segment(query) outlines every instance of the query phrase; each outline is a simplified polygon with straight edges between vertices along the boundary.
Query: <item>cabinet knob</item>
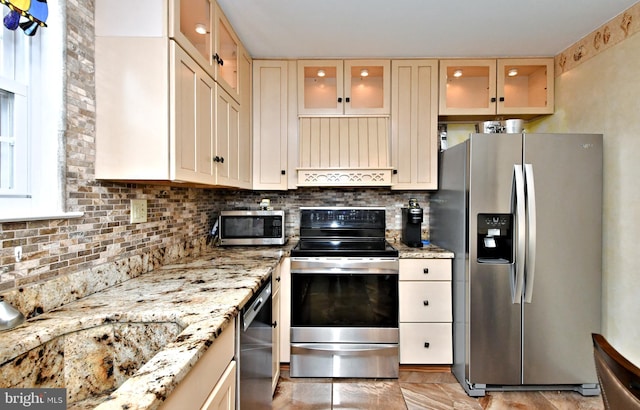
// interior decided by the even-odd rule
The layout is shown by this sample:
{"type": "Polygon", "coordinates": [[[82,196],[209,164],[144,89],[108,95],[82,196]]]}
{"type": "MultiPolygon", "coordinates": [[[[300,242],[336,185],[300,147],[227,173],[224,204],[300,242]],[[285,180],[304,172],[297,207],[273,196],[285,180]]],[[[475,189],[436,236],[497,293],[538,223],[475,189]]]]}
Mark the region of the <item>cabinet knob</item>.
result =
{"type": "Polygon", "coordinates": [[[424,345],[425,348],[429,348],[430,347],[430,343],[429,342],[425,342],[424,345]]]}
{"type": "Polygon", "coordinates": [[[423,271],[424,274],[428,274],[429,272],[429,268],[424,268],[423,271]]]}
{"type": "Polygon", "coordinates": [[[281,175],[286,175],[286,170],[281,170],[281,175]]]}
{"type": "Polygon", "coordinates": [[[496,101],[496,98],[494,97],[492,97],[490,101],[493,103],[497,102],[496,101]]]}
{"type": "Polygon", "coordinates": [[[350,98],[348,97],[345,98],[346,103],[349,103],[350,102],[350,98]]]}
{"type": "Polygon", "coordinates": [[[220,162],[223,163],[224,163],[224,157],[220,157],[220,162]]]}
{"type": "Polygon", "coordinates": [[[429,301],[428,300],[424,300],[423,303],[424,306],[428,306],[429,305],[429,301]]]}
{"type": "Polygon", "coordinates": [[[339,102],[337,103],[342,103],[342,97],[338,97],[337,101],[339,102]]]}
{"type": "Polygon", "coordinates": [[[272,325],[273,328],[276,328],[277,326],[277,321],[274,321],[272,325]]]}
{"type": "Polygon", "coordinates": [[[213,159],[213,162],[220,162],[220,158],[219,156],[215,156],[213,159]]]}
{"type": "Polygon", "coordinates": [[[505,100],[505,98],[504,97],[500,97],[499,100],[500,102],[504,102],[505,100]]]}
{"type": "Polygon", "coordinates": [[[398,172],[395,168],[393,171],[392,169],[392,174],[394,174],[394,175],[398,173],[398,172]]]}
{"type": "Polygon", "coordinates": [[[277,277],[276,280],[278,282],[282,281],[281,280],[281,277],[277,277]]]}

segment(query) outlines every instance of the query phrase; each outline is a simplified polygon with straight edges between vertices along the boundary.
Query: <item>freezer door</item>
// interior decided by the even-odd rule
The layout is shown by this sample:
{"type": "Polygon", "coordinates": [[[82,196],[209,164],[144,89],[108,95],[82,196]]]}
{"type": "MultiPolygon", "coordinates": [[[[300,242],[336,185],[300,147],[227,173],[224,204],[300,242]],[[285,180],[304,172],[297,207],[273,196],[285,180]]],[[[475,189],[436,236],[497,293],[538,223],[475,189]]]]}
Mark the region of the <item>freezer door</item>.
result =
{"type": "Polygon", "coordinates": [[[473,134],[470,139],[470,171],[468,225],[469,255],[467,277],[468,302],[466,308],[466,314],[469,319],[466,345],[468,350],[467,380],[473,384],[493,384],[508,385],[521,384],[521,303],[513,303],[513,288],[516,265],[512,263],[479,263],[478,258],[478,249],[483,245],[483,238],[478,236],[478,214],[511,214],[513,205],[512,197],[514,166],[522,163],[522,135],[506,134],[473,134]]]}
{"type": "Polygon", "coordinates": [[[552,134],[526,134],[524,148],[525,163],[531,164],[535,183],[535,205],[536,221],[534,229],[535,237],[529,239],[535,242],[535,272],[526,272],[528,276],[525,292],[531,299],[531,303],[524,303],[524,362],[523,379],[525,384],[582,384],[597,383],[592,354],[591,333],[600,331],[601,322],[602,176],[602,135],[552,134]]]}

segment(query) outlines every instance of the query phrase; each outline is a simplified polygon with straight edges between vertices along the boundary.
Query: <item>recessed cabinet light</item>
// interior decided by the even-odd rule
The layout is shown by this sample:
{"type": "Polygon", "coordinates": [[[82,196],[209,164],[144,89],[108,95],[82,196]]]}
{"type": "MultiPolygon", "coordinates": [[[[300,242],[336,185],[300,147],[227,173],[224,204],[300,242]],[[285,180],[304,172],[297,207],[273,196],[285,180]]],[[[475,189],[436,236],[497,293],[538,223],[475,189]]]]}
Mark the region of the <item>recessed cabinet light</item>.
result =
{"type": "Polygon", "coordinates": [[[201,35],[207,34],[207,28],[205,24],[200,23],[195,25],[195,31],[199,34],[203,34],[201,35]]]}
{"type": "Polygon", "coordinates": [[[456,79],[457,78],[461,77],[463,73],[461,69],[458,69],[454,71],[453,75],[456,79]]]}
{"type": "Polygon", "coordinates": [[[320,77],[324,77],[326,74],[324,70],[323,69],[319,69],[317,72],[317,76],[320,77]]]}
{"type": "Polygon", "coordinates": [[[518,75],[518,69],[516,68],[512,68],[510,69],[509,69],[507,74],[508,74],[509,77],[513,77],[518,75]]]}

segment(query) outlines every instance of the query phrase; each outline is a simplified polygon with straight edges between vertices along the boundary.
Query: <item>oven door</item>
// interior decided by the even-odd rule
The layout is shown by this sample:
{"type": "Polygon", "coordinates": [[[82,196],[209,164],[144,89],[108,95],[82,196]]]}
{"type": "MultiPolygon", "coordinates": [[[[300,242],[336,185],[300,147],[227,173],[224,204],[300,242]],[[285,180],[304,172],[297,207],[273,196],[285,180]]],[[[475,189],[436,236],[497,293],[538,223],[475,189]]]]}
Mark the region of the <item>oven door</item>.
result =
{"type": "Polygon", "coordinates": [[[397,377],[399,364],[398,347],[399,334],[398,327],[398,258],[292,258],[291,267],[291,365],[290,372],[292,377],[397,377]]]}

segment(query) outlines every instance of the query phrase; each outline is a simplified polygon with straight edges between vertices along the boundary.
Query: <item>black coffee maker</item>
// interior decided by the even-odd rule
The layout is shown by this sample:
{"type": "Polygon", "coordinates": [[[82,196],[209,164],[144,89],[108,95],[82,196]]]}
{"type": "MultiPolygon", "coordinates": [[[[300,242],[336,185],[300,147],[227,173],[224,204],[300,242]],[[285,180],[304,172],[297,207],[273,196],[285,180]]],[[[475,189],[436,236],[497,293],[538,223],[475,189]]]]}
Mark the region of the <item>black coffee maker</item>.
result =
{"type": "Polygon", "coordinates": [[[402,225],[401,240],[406,246],[418,248],[423,246],[421,235],[421,225],[423,221],[423,208],[421,208],[415,198],[410,198],[408,207],[402,209],[402,225]]]}

